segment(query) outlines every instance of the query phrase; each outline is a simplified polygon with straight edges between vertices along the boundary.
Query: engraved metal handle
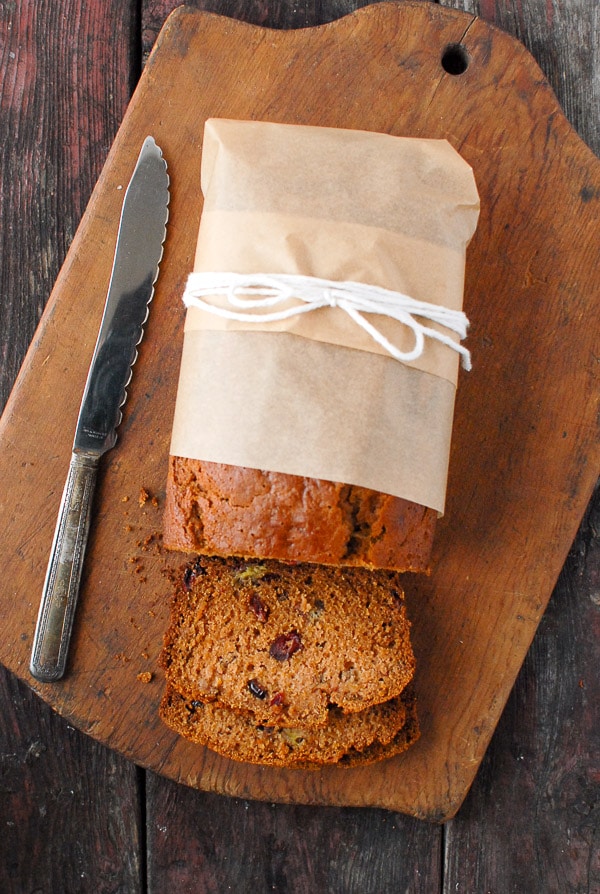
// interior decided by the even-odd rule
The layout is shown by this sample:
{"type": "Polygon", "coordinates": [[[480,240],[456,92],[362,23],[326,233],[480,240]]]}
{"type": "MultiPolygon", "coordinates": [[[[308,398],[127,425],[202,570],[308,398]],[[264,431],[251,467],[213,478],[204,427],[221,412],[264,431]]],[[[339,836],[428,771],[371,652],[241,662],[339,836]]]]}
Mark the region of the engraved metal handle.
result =
{"type": "Polygon", "coordinates": [[[62,498],[36,626],[29,671],[37,679],[43,682],[52,682],[61,678],[64,674],[80,583],[84,557],[90,524],[92,503],[99,461],[99,456],[73,454],[62,498]]]}

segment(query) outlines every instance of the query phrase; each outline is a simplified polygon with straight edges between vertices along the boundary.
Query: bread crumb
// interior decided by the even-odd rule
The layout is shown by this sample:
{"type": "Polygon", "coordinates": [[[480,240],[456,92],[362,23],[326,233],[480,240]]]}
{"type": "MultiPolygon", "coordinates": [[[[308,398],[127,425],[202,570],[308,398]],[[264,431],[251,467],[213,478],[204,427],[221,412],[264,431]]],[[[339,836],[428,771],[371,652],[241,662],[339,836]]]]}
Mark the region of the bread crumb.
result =
{"type": "Polygon", "coordinates": [[[137,675],[137,680],[145,684],[150,683],[153,677],[152,673],[148,671],[142,672],[137,675]]]}
{"type": "Polygon", "coordinates": [[[149,502],[153,507],[158,508],[159,504],[158,496],[152,494],[145,486],[140,487],[139,502],[140,507],[145,506],[149,502]]]}
{"type": "Polygon", "coordinates": [[[124,497],[123,495],[121,502],[125,503],[129,501],[129,496],[125,495],[124,497]]]}

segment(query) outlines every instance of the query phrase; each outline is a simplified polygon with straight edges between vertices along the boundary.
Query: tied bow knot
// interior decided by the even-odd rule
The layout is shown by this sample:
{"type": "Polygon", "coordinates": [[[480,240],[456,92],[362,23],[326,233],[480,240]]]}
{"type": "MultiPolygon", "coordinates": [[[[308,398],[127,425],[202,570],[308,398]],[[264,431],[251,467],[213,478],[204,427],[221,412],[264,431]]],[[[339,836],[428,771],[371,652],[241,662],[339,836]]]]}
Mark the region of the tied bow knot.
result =
{"type": "Polygon", "coordinates": [[[425,324],[423,320],[435,322],[461,338],[466,337],[468,321],[464,313],[442,306],[418,300],[402,293],[367,284],[352,282],[339,282],[306,276],[286,274],[247,274],[196,272],[189,275],[183,298],[186,307],[195,307],[222,318],[251,323],[275,322],[325,307],[338,308],[345,313],[396,360],[408,362],[418,359],[424,351],[426,337],[440,342],[459,354],[464,369],[471,370],[470,352],[448,334],[425,324]],[[410,351],[402,351],[393,344],[362,314],[381,315],[394,319],[411,330],[414,336],[414,345],[410,351]],[[221,307],[204,300],[217,295],[225,297],[230,307],[221,307]],[[291,306],[282,306],[290,301],[296,302],[291,306]]]}

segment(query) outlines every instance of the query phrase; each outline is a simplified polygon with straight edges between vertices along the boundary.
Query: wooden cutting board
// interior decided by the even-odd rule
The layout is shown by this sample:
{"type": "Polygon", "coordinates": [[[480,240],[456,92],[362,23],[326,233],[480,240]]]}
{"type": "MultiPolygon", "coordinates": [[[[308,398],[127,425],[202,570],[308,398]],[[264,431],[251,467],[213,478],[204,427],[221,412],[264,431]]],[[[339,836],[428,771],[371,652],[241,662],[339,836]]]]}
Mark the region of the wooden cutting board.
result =
{"type": "Polygon", "coordinates": [[[247,798],[315,804],[383,806],[433,820],[446,820],[457,811],[477,770],[578,527],[598,473],[597,403],[600,164],[569,126],[535,62],[517,42],[475,18],[428,3],[373,5],[328,26],[291,32],[270,31],[182,7],[167,22],[148,63],[75,238],[0,424],[2,564],[0,660],[74,725],[143,766],[191,786],[247,798]],[[164,681],[156,664],[168,618],[169,571],[183,561],[160,548],[161,514],[184,313],[180,298],[192,262],[201,207],[199,176],[203,123],[212,116],[358,128],[411,136],[447,138],[474,168],[482,205],[479,228],[469,250],[465,301],[474,367],[459,383],[446,515],[439,527],[431,578],[406,577],[416,656],[422,739],[407,755],[359,770],[276,771],[236,764],[176,738],[156,718],[164,681]],[[81,395],[102,312],[123,193],[145,135],[154,135],[168,162],[172,188],[169,229],[161,272],[116,446],[102,466],[68,675],[60,684],[40,685],[27,674],[33,630],[81,395]]]}

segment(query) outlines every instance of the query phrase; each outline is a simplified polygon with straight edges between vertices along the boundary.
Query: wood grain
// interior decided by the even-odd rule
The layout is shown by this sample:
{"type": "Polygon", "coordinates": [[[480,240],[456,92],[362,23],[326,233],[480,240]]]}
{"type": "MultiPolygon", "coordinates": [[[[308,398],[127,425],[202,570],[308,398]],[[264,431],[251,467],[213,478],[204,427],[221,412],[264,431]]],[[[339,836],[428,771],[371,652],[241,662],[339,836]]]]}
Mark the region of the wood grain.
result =
{"type": "MultiPolygon", "coordinates": [[[[0,10],[0,109],[0,214],[0,407],[5,403],[46,302],[126,108],[136,76],[133,21],[125,3],[63,0],[50,4],[3,4],[0,10]]],[[[80,733],[56,714],[25,685],[0,666],[0,890],[5,894],[22,894],[26,891],[140,891],[144,869],[140,771],[119,755],[80,733]]],[[[12,472],[26,476],[28,468],[19,466],[12,472]]],[[[6,497],[6,480],[0,489],[0,501],[6,497]]]]}
{"type": "Polygon", "coordinates": [[[80,734],[50,710],[41,716],[31,707],[34,697],[14,677],[3,674],[0,683],[3,707],[2,728],[2,772],[0,792],[3,822],[0,870],[0,888],[4,894],[41,890],[50,892],[92,890],[107,894],[119,890],[136,894],[142,890],[143,857],[142,853],[143,827],[138,790],[138,770],[134,765],[80,734]]]}
{"type": "Polygon", "coordinates": [[[445,891],[454,891],[467,871],[475,891],[585,892],[600,889],[598,830],[600,826],[599,784],[596,771],[600,763],[597,710],[600,699],[600,684],[597,671],[597,652],[600,633],[598,571],[600,556],[600,493],[598,489],[565,566],[500,724],[494,741],[482,765],[478,780],[457,817],[448,825],[446,833],[445,891]]]}
{"type": "Polygon", "coordinates": [[[600,118],[600,102],[598,82],[598,33],[597,8],[583,0],[573,0],[567,3],[550,0],[529,0],[525,3],[508,0],[443,0],[442,5],[475,13],[488,22],[515,36],[533,55],[559,98],[562,109],[583,139],[596,153],[600,155],[600,139],[598,133],[598,122],[600,118]]]}
{"type": "Polygon", "coordinates": [[[343,892],[347,894],[392,894],[399,891],[409,891],[413,894],[430,894],[438,890],[441,859],[441,835],[438,827],[387,811],[263,804],[198,792],[148,774],[149,868],[150,891],[167,892],[187,882],[195,893],[227,890],[293,892],[343,892]]]}

